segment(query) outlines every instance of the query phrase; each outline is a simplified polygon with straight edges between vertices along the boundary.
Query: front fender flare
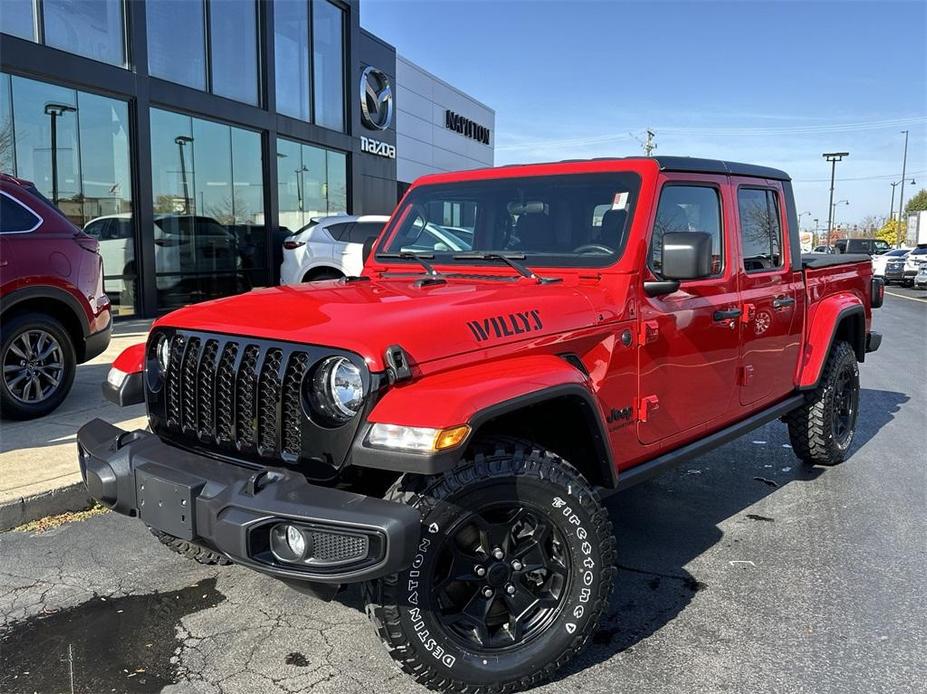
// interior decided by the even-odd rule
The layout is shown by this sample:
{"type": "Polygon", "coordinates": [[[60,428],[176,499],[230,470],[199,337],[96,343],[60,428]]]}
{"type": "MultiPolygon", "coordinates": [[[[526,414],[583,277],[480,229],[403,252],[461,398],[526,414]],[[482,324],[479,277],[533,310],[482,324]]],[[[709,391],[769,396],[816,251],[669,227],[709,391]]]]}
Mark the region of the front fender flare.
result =
{"type": "Polygon", "coordinates": [[[361,429],[352,449],[351,465],[425,474],[435,474],[449,470],[458,463],[466,448],[466,443],[452,450],[433,454],[404,453],[374,449],[364,445],[367,433],[374,422],[435,428],[443,428],[468,424],[475,433],[482,424],[498,416],[552,399],[567,396],[580,398],[597,435],[597,449],[614,473],[600,405],[588,385],[586,374],[561,357],[553,355],[534,355],[472,365],[432,375],[390,389],[371,411],[368,421],[361,429]]]}

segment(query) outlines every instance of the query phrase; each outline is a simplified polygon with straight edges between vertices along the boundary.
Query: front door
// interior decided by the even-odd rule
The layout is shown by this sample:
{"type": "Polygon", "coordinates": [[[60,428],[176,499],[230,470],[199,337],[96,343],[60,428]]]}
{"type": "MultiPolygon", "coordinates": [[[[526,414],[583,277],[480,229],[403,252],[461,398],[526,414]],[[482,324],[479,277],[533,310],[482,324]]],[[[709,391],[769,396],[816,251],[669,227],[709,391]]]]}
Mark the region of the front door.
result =
{"type": "Polygon", "coordinates": [[[732,261],[736,253],[730,230],[734,228],[729,188],[726,177],[686,175],[664,177],[651,237],[647,272],[659,279],[662,254],[662,237],[666,232],[695,231],[710,233],[713,240],[713,276],[683,283],[675,293],[658,297],[642,297],[640,317],[638,435],[641,443],[650,444],[686,432],[726,415],[736,401],[736,385],[740,332],[740,304],[737,286],[737,264],[732,261]]]}
{"type": "Polygon", "coordinates": [[[755,179],[735,179],[731,182],[736,189],[741,265],[740,285],[743,308],[740,385],[739,403],[746,405],[783,396],[792,390],[800,348],[802,327],[800,302],[803,288],[801,272],[792,270],[784,205],[780,183],[772,181],[760,186],[755,179]]]}

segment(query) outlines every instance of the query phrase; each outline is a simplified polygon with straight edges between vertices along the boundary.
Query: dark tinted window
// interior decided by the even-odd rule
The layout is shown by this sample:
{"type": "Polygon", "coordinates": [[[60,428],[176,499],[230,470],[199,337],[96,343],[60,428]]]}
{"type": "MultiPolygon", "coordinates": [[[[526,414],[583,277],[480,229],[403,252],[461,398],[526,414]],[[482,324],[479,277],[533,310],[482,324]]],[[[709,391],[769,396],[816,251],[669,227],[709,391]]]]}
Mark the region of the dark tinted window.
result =
{"type": "Polygon", "coordinates": [[[384,225],[383,223],[369,222],[359,222],[351,229],[346,240],[352,243],[356,243],[363,244],[368,238],[378,236],[384,225]]]}
{"type": "Polygon", "coordinates": [[[719,193],[716,188],[705,186],[675,185],[667,185],[662,190],[653,232],[651,247],[651,266],[658,273],[662,267],[662,247],[663,235],[668,232],[678,232],[695,231],[706,233],[712,236],[712,274],[720,273],[723,267],[723,249],[721,225],[721,209],[719,193]]]}
{"type": "Polygon", "coordinates": [[[40,222],[40,218],[30,210],[12,198],[4,194],[0,196],[0,233],[13,233],[31,231],[40,222]]]}
{"type": "Polygon", "coordinates": [[[780,267],[782,263],[780,215],[776,193],[772,190],[743,188],[738,191],[738,200],[744,269],[748,272],[764,271],[780,267]]]}
{"type": "Polygon", "coordinates": [[[325,229],[332,237],[335,241],[348,241],[347,237],[354,224],[353,222],[334,224],[326,227],[325,229]]]}
{"type": "Polygon", "coordinates": [[[217,94],[251,104],[258,104],[258,66],[256,6],[253,1],[237,0],[210,0],[209,10],[212,81],[212,91],[217,94]]]}

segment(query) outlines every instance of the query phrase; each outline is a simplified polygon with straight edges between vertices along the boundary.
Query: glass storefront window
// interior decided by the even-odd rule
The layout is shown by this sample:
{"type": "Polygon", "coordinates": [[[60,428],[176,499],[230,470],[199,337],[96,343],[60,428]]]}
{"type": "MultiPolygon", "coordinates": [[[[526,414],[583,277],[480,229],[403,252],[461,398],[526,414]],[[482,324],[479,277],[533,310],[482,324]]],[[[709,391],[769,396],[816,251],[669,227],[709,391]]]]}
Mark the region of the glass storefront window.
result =
{"type": "Polygon", "coordinates": [[[277,140],[278,192],[278,224],[290,232],[295,232],[316,217],[347,213],[347,157],[343,153],[282,139],[277,140]]]}
{"type": "Polygon", "coordinates": [[[340,131],[344,131],[344,12],[326,0],[315,0],[312,4],[313,18],[313,74],[315,121],[318,125],[340,131]]]}
{"type": "Polygon", "coordinates": [[[53,202],[78,226],[99,239],[104,265],[104,288],[112,302],[116,315],[132,315],[136,309],[136,269],[131,176],[128,104],[122,101],[4,74],[0,80],[0,169],[35,183],[39,191],[53,202]],[[57,173],[52,166],[53,157],[57,165],[57,173]]]}
{"type": "Polygon", "coordinates": [[[304,1],[285,1],[281,0],[274,3],[274,37],[276,96],[277,112],[306,121],[310,119],[309,29],[308,3],[304,1]]]}
{"type": "Polygon", "coordinates": [[[146,2],[147,32],[149,71],[151,75],[204,91],[206,85],[204,6],[202,2],[173,2],[162,0],[146,2]]]}
{"type": "Polygon", "coordinates": [[[152,172],[156,282],[159,308],[168,309],[203,300],[238,293],[268,282],[266,254],[268,232],[264,223],[261,141],[258,133],[156,109],[151,109],[152,172]]]}
{"type": "Polygon", "coordinates": [[[3,0],[0,4],[0,32],[8,34],[29,40],[35,40],[34,25],[34,0],[3,0]]]}
{"type": "Polygon", "coordinates": [[[121,66],[125,64],[124,29],[125,25],[122,0],[43,0],[44,36],[47,45],[93,59],[121,66]]]}
{"type": "Polygon", "coordinates": [[[258,104],[258,64],[256,4],[249,0],[210,0],[210,44],[213,93],[250,104],[258,104]]]}

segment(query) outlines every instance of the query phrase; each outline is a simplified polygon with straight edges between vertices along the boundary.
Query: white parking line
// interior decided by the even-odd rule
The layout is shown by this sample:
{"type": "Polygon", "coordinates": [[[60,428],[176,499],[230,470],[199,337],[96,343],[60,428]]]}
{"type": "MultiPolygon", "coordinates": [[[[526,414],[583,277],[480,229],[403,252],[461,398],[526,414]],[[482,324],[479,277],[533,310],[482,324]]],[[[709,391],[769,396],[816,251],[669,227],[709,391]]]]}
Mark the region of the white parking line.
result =
{"type": "Polygon", "coordinates": [[[925,303],[927,303],[927,299],[915,297],[907,296],[902,294],[898,294],[886,290],[885,293],[886,294],[897,297],[915,301],[925,303]]]}

